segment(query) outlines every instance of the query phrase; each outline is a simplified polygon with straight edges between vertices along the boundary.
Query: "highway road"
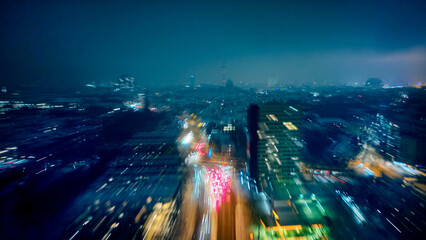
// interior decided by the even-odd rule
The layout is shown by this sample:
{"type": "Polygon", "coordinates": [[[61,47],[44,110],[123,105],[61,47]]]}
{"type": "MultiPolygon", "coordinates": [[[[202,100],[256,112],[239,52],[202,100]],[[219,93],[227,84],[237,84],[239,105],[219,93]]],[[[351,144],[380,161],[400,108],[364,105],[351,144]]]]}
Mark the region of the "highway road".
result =
{"type": "Polygon", "coordinates": [[[242,194],[239,182],[234,175],[235,169],[230,159],[225,159],[212,154],[210,157],[206,154],[210,148],[204,131],[199,126],[201,125],[199,121],[188,121],[188,129],[182,132],[181,141],[181,150],[183,155],[187,156],[185,161],[188,174],[182,192],[182,204],[180,205],[178,223],[178,233],[182,239],[238,239],[249,239],[249,212],[245,198],[242,194]],[[238,216],[237,213],[237,204],[238,206],[238,216]]]}

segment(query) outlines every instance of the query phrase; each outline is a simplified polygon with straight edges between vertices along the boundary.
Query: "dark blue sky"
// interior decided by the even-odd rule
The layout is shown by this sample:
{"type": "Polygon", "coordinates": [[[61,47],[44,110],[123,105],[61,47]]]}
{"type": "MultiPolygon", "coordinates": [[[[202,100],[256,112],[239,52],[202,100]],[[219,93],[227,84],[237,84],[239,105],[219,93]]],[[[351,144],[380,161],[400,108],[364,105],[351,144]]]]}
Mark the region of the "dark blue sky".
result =
{"type": "Polygon", "coordinates": [[[56,85],[76,85],[93,81],[98,82],[114,81],[122,73],[133,74],[141,85],[186,83],[190,74],[196,74],[196,82],[221,84],[220,67],[224,60],[227,66],[227,77],[236,82],[262,83],[274,78],[280,84],[307,83],[314,81],[318,83],[346,83],[364,82],[369,76],[381,77],[385,83],[412,83],[426,80],[426,1],[352,1],[345,0],[327,1],[275,1],[112,1],[15,1],[4,2],[0,12],[0,66],[2,84],[37,82],[56,85]]]}

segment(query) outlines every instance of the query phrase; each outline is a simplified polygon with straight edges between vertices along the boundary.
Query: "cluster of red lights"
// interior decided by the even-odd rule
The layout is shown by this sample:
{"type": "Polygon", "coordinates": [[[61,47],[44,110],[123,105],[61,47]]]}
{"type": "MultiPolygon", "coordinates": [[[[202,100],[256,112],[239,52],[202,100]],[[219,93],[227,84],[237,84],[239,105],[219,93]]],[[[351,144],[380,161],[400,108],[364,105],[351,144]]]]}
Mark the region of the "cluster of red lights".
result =
{"type": "Polygon", "coordinates": [[[205,147],[205,142],[201,142],[194,144],[193,149],[199,153],[199,154],[203,156],[207,154],[204,147],[205,147]]]}
{"type": "Polygon", "coordinates": [[[231,177],[228,171],[229,170],[222,170],[222,168],[210,168],[210,165],[207,169],[206,179],[207,178],[210,185],[212,200],[213,208],[217,210],[217,209],[221,207],[223,202],[225,201],[230,202],[231,182],[231,177]]]}

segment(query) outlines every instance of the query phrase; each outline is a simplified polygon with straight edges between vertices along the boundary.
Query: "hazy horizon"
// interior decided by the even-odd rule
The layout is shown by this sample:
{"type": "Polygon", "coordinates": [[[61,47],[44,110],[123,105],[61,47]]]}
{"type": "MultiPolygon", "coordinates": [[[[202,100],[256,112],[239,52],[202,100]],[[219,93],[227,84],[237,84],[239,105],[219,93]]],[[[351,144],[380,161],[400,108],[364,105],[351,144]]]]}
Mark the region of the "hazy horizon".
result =
{"type": "Polygon", "coordinates": [[[57,3],[38,1],[7,1],[1,10],[0,47],[2,53],[0,59],[1,85],[11,85],[25,83],[37,83],[58,86],[76,86],[91,82],[111,82],[124,73],[135,76],[137,84],[145,86],[184,84],[192,74],[196,75],[196,83],[211,84],[221,84],[221,64],[226,64],[226,79],[232,79],[234,83],[267,84],[269,79],[274,79],[280,86],[315,82],[320,85],[333,84],[344,85],[364,82],[371,77],[381,78],[385,84],[412,84],[426,81],[426,4],[420,0],[411,2],[392,0],[385,3],[378,1],[335,1],[300,3],[296,1],[239,1],[225,2],[172,1],[115,3],[111,1],[102,4],[80,1],[57,3]]]}

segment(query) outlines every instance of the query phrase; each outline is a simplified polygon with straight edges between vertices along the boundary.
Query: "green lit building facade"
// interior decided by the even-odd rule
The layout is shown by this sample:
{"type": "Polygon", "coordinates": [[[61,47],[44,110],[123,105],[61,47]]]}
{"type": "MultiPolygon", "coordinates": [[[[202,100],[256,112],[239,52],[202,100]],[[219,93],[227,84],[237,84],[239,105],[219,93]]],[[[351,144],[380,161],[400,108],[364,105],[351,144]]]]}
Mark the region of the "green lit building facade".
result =
{"type": "Polygon", "coordinates": [[[284,184],[290,184],[294,182],[294,177],[298,171],[297,163],[300,158],[302,145],[299,140],[300,134],[301,114],[299,110],[291,106],[277,103],[264,103],[266,104],[250,105],[248,113],[248,119],[250,163],[250,171],[252,178],[256,179],[258,187],[264,191],[269,193],[274,192],[284,184]]]}

